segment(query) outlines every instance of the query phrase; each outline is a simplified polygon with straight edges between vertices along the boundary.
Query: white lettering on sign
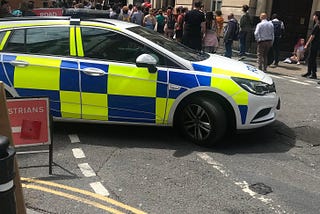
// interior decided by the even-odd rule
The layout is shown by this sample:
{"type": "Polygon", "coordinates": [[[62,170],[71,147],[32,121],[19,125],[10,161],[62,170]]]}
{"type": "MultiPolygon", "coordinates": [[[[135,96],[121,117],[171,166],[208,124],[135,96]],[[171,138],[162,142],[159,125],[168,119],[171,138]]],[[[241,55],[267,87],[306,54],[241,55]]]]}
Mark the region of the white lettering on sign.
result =
{"type": "Polygon", "coordinates": [[[45,107],[20,107],[18,108],[9,108],[8,111],[9,115],[12,114],[19,114],[36,113],[43,113],[45,109],[43,108],[45,107]]]}
{"type": "Polygon", "coordinates": [[[55,12],[40,12],[40,16],[57,16],[59,15],[55,12]]]}

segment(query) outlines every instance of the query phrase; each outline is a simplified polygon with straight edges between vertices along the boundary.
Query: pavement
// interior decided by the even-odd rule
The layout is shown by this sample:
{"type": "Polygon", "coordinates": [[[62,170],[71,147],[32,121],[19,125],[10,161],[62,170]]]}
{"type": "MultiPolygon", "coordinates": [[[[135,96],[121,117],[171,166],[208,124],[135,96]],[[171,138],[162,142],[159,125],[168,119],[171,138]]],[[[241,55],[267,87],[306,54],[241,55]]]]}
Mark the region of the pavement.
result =
{"type": "MultiPolygon", "coordinates": [[[[298,65],[294,64],[284,63],[283,60],[290,56],[285,56],[284,54],[280,53],[280,61],[278,65],[279,66],[276,66],[272,65],[268,66],[266,73],[276,75],[284,75],[294,77],[298,76],[301,77],[301,75],[307,72],[307,65],[302,63],[298,65]]],[[[239,52],[237,50],[233,50],[233,52],[232,59],[241,61],[247,64],[248,64],[252,65],[256,67],[258,66],[257,61],[257,55],[255,54],[250,53],[246,53],[246,56],[242,58],[238,57],[239,52]]],[[[216,54],[220,55],[224,55],[224,48],[219,48],[216,54]]],[[[320,64],[320,57],[318,60],[318,64],[320,64]]]]}
{"type": "Polygon", "coordinates": [[[27,208],[26,211],[27,214],[42,214],[38,212],[27,208]]]}

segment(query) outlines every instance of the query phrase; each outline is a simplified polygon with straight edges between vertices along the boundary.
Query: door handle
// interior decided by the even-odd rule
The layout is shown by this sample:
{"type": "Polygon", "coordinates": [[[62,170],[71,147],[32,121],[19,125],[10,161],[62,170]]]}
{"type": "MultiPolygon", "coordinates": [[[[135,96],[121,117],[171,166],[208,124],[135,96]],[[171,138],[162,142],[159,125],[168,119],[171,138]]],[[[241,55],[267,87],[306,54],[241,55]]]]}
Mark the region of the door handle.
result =
{"type": "Polygon", "coordinates": [[[92,76],[102,76],[107,74],[106,72],[100,69],[96,68],[86,68],[82,70],[85,74],[92,76]]]}
{"type": "Polygon", "coordinates": [[[19,60],[13,60],[15,61],[11,61],[10,63],[12,66],[21,67],[26,67],[30,64],[28,62],[19,60]]]}

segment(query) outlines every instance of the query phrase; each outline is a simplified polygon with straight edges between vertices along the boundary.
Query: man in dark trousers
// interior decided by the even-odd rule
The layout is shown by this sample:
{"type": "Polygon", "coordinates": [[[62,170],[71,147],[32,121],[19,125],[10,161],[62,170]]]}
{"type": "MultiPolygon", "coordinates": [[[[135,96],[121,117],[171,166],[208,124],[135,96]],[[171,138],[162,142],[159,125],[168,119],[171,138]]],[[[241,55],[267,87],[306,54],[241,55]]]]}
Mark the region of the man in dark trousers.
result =
{"type": "Polygon", "coordinates": [[[248,12],[249,8],[249,6],[247,5],[243,5],[242,8],[243,14],[240,19],[240,23],[239,42],[239,51],[240,49],[239,57],[244,57],[245,55],[246,50],[247,36],[249,36],[251,31],[252,31],[252,20],[248,12]]]}
{"type": "Polygon", "coordinates": [[[274,27],[274,39],[272,49],[273,49],[274,65],[274,66],[278,66],[279,61],[280,45],[280,41],[282,36],[284,32],[284,24],[280,19],[279,21],[278,16],[277,14],[273,14],[271,18],[272,19],[271,21],[274,27]]]}
{"type": "Polygon", "coordinates": [[[317,64],[316,59],[319,47],[320,47],[320,29],[319,24],[320,20],[320,12],[318,11],[316,11],[313,16],[313,21],[314,19],[315,24],[313,28],[312,32],[306,44],[305,43],[305,48],[306,50],[311,43],[311,45],[309,50],[308,61],[308,66],[307,73],[306,73],[301,76],[306,77],[307,77],[311,79],[317,79],[317,74],[316,76],[317,68],[317,64]]]}
{"type": "Polygon", "coordinates": [[[254,34],[255,38],[257,42],[257,50],[258,64],[258,68],[261,70],[266,71],[268,64],[268,52],[271,47],[272,47],[274,36],[274,28],[272,23],[267,20],[267,15],[266,13],[262,13],[261,12],[260,17],[261,22],[257,24],[254,34]]]}
{"type": "Polygon", "coordinates": [[[234,14],[232,13],[231,12],[228,16],[228,23],[225,27],[224,32],[225,53],[224,56],[230,58],[232,57],[232,45],[234,40],[238,40],[237,39],[236,37],[239,35],[236,35],[238,30],[238,23],[236,19],[234,18],[234,14]]]}
{"type": "Polygon", "coordinates": [[[205,16],[203,12],[201,11],[202,3],[203,2],[197,1],[199,2],[195,2],[195,8],[192,10],[186,13],[184,20],[184,24],[183,28],[184,30],[182,39],[182,43],[191,48],[197,50],[202,50],[202,38],[204,37],[206,28],[205,25],[205,16]]]}

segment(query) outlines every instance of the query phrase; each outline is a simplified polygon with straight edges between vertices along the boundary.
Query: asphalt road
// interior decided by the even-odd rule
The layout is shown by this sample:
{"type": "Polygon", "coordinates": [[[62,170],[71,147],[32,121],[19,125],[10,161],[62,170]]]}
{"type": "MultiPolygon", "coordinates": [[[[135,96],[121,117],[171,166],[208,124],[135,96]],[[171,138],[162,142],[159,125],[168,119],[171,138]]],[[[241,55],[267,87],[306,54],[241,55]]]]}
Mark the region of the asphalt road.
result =
{"type": "Polygon", "coordinates": [[[303,213],[319,213],[320,207],[320,101],[319,97],[320,87],[314,80],[308,80],[299,76],[305,71],[303,66],[281,64],[279,68],[272,68],[268,70],[276,83],[277,90],[281,98],[281,110],[276,122],[266,127],[250,132],[241,133],[225,139],[222,146],[211,148],[202,148],[185,141],[172,128],[64,123],[54,123],[54,158],[53,175],[48,175],[48,154],[37,154],[19,155],[18,159],[27,207],[40,213],[162,213],[303,213]]]}

